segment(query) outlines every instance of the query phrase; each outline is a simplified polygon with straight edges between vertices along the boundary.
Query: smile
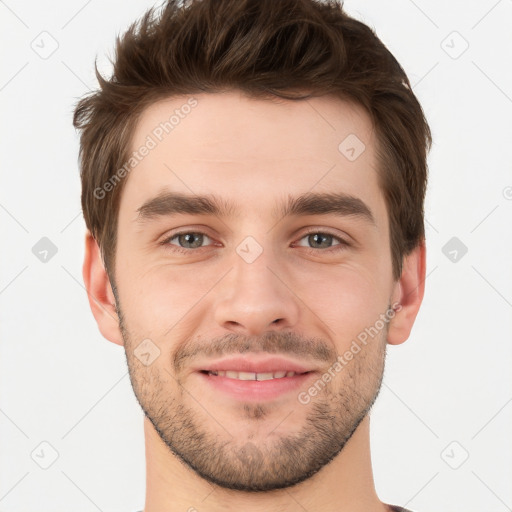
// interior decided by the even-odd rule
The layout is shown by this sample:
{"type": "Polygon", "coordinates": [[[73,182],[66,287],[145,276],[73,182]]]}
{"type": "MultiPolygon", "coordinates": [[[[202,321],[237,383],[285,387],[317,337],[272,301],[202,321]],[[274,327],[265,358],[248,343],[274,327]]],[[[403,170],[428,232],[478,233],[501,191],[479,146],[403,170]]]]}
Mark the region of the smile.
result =
{"type": "Polygon", "coordinates": [[[293,371],[263,372],[261,373],[249,372],[226,371],[220,370],[214,370],[206,372],[210,375],[245,381],[264,381],[276,379],[280,379],[288,377],[293,377],[299,374],[293,371]]]}

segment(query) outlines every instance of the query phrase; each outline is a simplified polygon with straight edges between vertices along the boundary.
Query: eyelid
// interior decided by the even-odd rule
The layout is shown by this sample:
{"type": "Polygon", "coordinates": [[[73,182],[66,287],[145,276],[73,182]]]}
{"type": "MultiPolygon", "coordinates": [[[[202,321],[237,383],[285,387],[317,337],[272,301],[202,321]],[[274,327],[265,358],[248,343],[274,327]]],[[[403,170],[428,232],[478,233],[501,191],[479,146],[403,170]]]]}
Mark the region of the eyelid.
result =
{"type": "Polygon", "coordinates": [[[177,228],[174,230],[169,230],[164,234],[158,237],[157,241],[164,244],[173,238],[179,235],[186,234],[191,234],[191,233],[204,235],[213,240],[215,237],[210,233],[211,231],[208,227],[199,225],[195,226],[193,225],[191,226],[187,226],[184,228],[177,228]]]}

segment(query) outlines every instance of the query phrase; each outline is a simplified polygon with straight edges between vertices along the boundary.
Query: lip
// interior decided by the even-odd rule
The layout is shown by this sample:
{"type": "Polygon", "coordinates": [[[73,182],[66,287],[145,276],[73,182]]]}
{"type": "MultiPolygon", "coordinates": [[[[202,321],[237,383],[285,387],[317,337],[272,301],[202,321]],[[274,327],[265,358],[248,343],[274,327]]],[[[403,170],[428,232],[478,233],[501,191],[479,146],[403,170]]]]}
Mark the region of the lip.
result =
{"type": "Polygon", "coordinates": [[[211,361],[200,367],[196,368],[195,372],[206,386],[212,389],[216,394],[220,393],[238,401],[253,402],[274,400],[293,392],[297,393],[301,389],[306,389],[307,382],[319,373],[317,367],[294,361],[286,358],[275,356],[271,357],[267,356],[258,358],[236,356],[215,361],[211,361]],[[268,380],[241,380],[210,374],[211,371],[229,371],[259,373],[273,373],[283,371],[296,373],[296,375],[268,380]]]}
{"type": "Polygon", "coordinates": [[[234,356],[232,357],[211,361],[204,365],[196,368],[196,371],[214,371],[218,370],[223,371],[251,372],[256,373],[266,373],[283,371],[288,372],[303,373],[316,371],[317,367],[310,365],[302,364],[286,358],[277,356],[253,357],[234,356]]]}
{"type": "Polygon", "coordinates": [[[261,381],[253,380],[241,380],[219,376],[215,376],[207,373],[198,372],[197,374],[207,386],[212,388],[216,393],[220,392],[238,401],[251,402],[274,400],[289,393],[293,392],[297,393],[301,389],[306,389],[306,382],[311,379],[317,372],[310,372],[301,374],[297,374],[293,376],[261,381]]]}

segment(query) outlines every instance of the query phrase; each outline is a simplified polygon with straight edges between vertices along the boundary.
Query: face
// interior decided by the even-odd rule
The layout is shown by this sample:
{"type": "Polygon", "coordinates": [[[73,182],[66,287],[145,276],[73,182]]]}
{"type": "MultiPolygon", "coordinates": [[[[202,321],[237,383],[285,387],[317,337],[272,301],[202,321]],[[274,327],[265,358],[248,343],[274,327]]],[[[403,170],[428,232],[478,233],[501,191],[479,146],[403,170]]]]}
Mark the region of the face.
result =
{"type": "Polygon", "coordinates": [[[142,114],[132,140],[132,151],[148,153],[129,174],[120,202],[115,274],[116,298],[131,381],[140,405],[167,447],[194,471],[211,482],[230,489],[261,491],[283,488],[306,480],[329,462],[340,452],[378,395],[383,372],[387,332],[393,316],[390,306],[395,298],[386,206],[377,180],[376,141],[369,118],[360,107],[328,96],[304,101],[277,101],[249,99],[237,92],[174,98],[153,104],[142,114]]]}

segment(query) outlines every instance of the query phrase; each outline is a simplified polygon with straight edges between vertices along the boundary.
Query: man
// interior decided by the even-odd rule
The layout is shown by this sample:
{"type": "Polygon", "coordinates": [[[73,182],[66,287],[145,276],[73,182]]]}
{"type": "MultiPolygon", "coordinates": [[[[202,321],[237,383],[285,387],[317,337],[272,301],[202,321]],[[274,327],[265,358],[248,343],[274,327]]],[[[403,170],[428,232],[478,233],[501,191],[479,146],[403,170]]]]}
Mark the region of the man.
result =
{"type": "Polygon", "coordinates": [[[305,0],[234,0],[181,2],[169,0],[160,13],[150,10],[118,40],[112,78],[98,77],[101,88],[78,103],[73,123],[81,130],[82,206],[88,229],[83,274],[93,314],[104,337],[124,347],[133,390],[143,410],[147,466],[145,512],[198,510],[380,512],[403,509],[380,502],[374,487],[369,446],[369,411],[380,390],[387,344],[399,344],[407,340],[423,297],[425,272],[423,208],[431,133],[403,70],[369,27],[349,17],[336,2],[305,0]]]}

